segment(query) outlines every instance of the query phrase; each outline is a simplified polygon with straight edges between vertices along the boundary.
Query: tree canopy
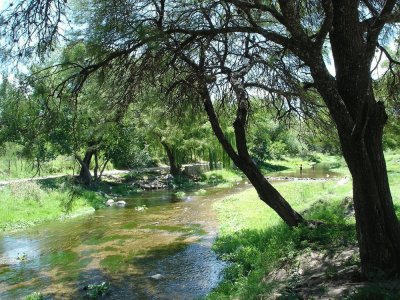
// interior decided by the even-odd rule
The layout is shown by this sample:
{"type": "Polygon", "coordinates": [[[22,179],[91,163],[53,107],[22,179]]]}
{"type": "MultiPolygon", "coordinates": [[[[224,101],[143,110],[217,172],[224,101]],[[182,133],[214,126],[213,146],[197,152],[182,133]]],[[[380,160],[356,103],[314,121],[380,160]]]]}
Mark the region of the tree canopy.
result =
{"type": "Polygon", "coordinates": [[[2,11],[1,47],[7,57],[21,59],[35,53],[41,56],[70,40],[84,44],[87,50],[83,59],[65,60],[45,71],[60,75],[61,81],[53,88],[53,96],[67,94],[76,100],[89,89],[94,80],[104,81],[115,92],[112,102],[125,113],[128,104],[135,102],[143,89],[150,85],[159,87],[166,104],[177,109],[189,105],[204,109],[214,133],[224,150],[255,187],[261,199],[276,211],[289,226],[297,226],[306,222],[264,177],[252,158],[248,140],[248,125],[251,120],[253,103],[261,101],[282,120],[294,115],[327,126],[333,123],[337,132],[342,152],[353,178],[353,188],[358,234],[363,272],[370,277],[379,272],[388,276],[400,273],[400,225],[395,214],[387,175],[382,143],[383,131],[387,118],[384,102],[378,95],[372,73],[377,52],[387,57],[390,71],[398,63],[391,54],[390,45],[398,46],[397,36],[400,19],[400,4],[395,0],[327,0],[305,1],[298,0],[256,1],[235,0],[203,1],[131,0],[121,1],[90,0],[70,3],[57,0],[23,1],[2,11]],[[225,108],[227,122],[232,124],[234,139],[230,138],[222,125],[220,107],[225,108]]]}

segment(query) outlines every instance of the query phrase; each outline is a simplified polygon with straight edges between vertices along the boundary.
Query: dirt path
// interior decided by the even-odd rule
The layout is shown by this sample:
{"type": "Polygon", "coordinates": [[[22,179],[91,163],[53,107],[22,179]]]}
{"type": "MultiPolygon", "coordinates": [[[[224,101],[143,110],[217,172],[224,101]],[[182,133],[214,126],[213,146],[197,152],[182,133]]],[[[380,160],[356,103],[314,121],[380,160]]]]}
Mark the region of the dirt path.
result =
{"type": "MultiPolygon", "coordinates": [[[[58,178],[66,176],[71,176],[73,175],[59,174],[58,175],[54,175],[42,176],[27,178],[16,179],[2,180],[0,182],[0,186],[4,186],[5,185],[21,183],[26,182],[42,180],[49,179],[58,178]]],[[[104,171],[103,176],[109,176],[122,174],[126,174],[130,172],[130,170],[114,170],[110,171],[104,171]]]]}

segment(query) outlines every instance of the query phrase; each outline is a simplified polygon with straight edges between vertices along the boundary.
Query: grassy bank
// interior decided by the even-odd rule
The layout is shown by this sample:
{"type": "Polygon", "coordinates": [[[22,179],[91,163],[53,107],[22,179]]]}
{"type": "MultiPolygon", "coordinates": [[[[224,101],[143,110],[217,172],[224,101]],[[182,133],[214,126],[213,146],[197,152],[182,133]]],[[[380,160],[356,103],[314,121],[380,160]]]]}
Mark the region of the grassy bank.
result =
{"type": "Polygon", "coordinates": [[[205,172],[201,177],[201,182],[205,184],[210,185],[222,187],[228,187],[232,186],[235,182],[242,180],[242,176],[241,173],[231,170],[221,169],[223,170],[216,170],[205,172]]]}
{"type": "MultiPolygon", "coordinates": [[[[307,274],[292,272],[303,268],[305,257],[325,255],[332,258],[349,249],[354,249],[351,256],[340,262],[341,268],[333,264],[316,275],[335,285],[342,268],[359,268],[359,260],[356,246],[355,221],[350,209],[351,201],[342,201],[351,194],[351,182],[340,181],[310,182],[288,182],[275,184],[276,187],[293,206],[297,210],[302,212],[307,219],[324,221],[324,225],[315,228],[303,227],[292,230],[285,226],[276,214],[259,200],[254,188],[226,198],[215,204],[220,224],[219,236],[214,245],[216,252],[224,259],[231,262],[225,271],[223,282],[207,297],[211,299],[298,299],[298,293],[302,286],[302,280],[307,274]],[[281,276],[279,270],[286,275],[281,276]]],[[[399,291],[390,286],[377,286],[365,284],[347,295],[348,299],[399,299],[399,291]]],[[[397,212],[400,217],[400,155],[393,153],[387,153],[387,161],[392,191],[397,212]]],[[[320,295],[330,291],[329,285],[322,282],[320,295]]]]}
{"type": "Polygon", "coordinates": [[[41,223],[70,217],[91,212],[104,200],[94,191],[90,191],[75,187],[63,179],[50,179],[52,180],[32,181],[7,185],[0,188],[0,231],[6,231],[22,229],[41,223]]]}
{"type": "MultiPolygon", "coordinates": [[[[41,223],[75,216],[90,212],[99,208],[104,207],[104,195],[111,194],[116,197],[121,196],[128,196],[139,191],[141,191],[131,185],[133,178],[121,178],[121,181],[108,181],[99,183],[87,189],[74,184],[68,176],[61,178],[57,178],[15,183],[0,187],[0,231],[6,231],[22,229],[41,223]]],[[[204,186],[213,186],[228,187],[237,181],[242,179],[236,172],[225,170],[218,170],[204,173],[200,182],[194,182],[187,179],[181,179],[176,185],[176,189],[183,194],[185,189],[189,189],[198,188],[204,186]]],[[[146,178],[151,175],[145,174],[146,178]]]]}

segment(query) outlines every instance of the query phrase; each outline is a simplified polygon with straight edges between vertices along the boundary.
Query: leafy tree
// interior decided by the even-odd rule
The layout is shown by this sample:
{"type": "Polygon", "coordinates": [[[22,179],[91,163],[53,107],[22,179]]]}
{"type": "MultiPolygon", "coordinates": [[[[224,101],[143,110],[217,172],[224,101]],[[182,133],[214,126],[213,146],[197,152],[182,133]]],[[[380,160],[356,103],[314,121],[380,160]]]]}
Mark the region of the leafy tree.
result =
{"type": "MultiPolygon", "coordinates": [[[[167,64],[180,75],[174,77],[179,84],[180,94],[189,96],[193,103],[202,103],[218,140],[234,162],[246,175],[258,191],[260,198],[274,209],[288,225],[295,226],[305,221],[266,180],[251,159],[247,143],[246,132],[252,95],[265,92],[265,101],[278,110],[297,111],[314,118],[320,110],[326,110],[334,123],[338,134],[342,152],[352,175],[356,222],[363,274],[372,278],[377,273],[388,277],[400,274],[400,226],[394,210],[386,169],[382,143],[383,130],[387,120],[384,104],[376,99],[371,74],[372,64],[377,46],[387,56],[384,46],[391,41],[395,31],[393,24],[400,22],[400,5],[397,0],[378,1],[334,0],[306,1],[294,0],[260,1],[227,0],[217,1],[122,1],[118,3],[98,0],[86,1],[89,10],[85,11],[87,26],[87,38],[98,49],[91,62],[76,66],[74,91],[79,90],[93,72],[102,72],[111,67],[129,66],[130,70],[160,70],[154,62],[165,56],[167,64]],[[235,147],[226,137],[222,129],[214,106],[217,102],[235,104],[236,110],[232,119],[235,136],[235,147]],[[330,74],[327,59],[328,53],[332,54],[335,75],[330,74]]],[[[9,14],[2,15],[12,29],[11,41],[15,39],[15,32],[29,34],[32,26],[37,26],[26,8],[19,6],[9,14]]],[[[56,31],[40,30],[38,50],[52,41],[56,31]]],[[[21,1],[40,7],[44,3],[53,5],[56,1],[27,1],[21,1]]],[[[37,10],[39,24],[45,24],[49,14],[40,14],[40,10],[37,10]]],[[[121,82],[131,87],[136,84],[122,75],[121,82]]],[[[61,18],[51,18],[51,29],[61,18]]]]}

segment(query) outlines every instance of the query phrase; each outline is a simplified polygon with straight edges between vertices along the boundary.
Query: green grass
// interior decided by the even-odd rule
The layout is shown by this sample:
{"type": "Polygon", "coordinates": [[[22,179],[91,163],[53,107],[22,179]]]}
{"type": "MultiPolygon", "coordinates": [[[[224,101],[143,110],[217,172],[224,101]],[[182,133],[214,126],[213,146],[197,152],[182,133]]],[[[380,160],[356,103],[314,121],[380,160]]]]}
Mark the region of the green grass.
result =
{"type": "MultiPolygon", "coordinates": [[[[216,203],[214,207],[218,212],[218,217],[221,222],[220,234],[224,235],[245,229],[255,229],[260,230],[269,227],[277,225],[281,223],[280,219],[275,212],[262,202],[258,197],[257,193],[254,189],[250,189],[243,192],[226,198],[216,203]]],[[[337,195],[342,198],[351,195],[348,184],[340,187],[336,185],[336,182],[330,181],[323,182],[305,181],[300,181],[296,182],[283,182],[275,185],[279,192],[280,191],[296,210],[307,210],[315,201],[324,199],[328,200],[333,198],[337,195]]]]}
{"type": "MultiPolygon", "coordinates": [[[[296,257],[308,249],[323,249],[327,251],[356,243],[355,224],[354,217],[346,217],[346,209],[342,203],[344,198],[352,195],[351,184],[339,185],[335,181],[317,182],[294,182],[277,183],[275,186],[297,211],[302,211],[304,216],[309,220],[320,220],[325,223],[315,229],[304,227],[291,229],[284,225],[275,212],[260,201],[255,190],[250,189],[224,199],[215,204],[220,224],[219,235],[213,247],[220,257],[230,262],[225,271],[223,280],[217,288],[208,295],[207,299],[259,299],[273,290],[274,284],[268,284],[263,283],[264,276],[284,262],[291,263],[296,257]]],[[[395,153],[386,154],[388,169],[394,201],[398,215],[400,216],[400,155],[395,153]]],[[[386,295],[387,291],[381,291],[366,289],[360,289],[351,296],[355,299],[361,299],[366,293],[386,295]]],[[[339,161],[338,166],[344,169],[339,161]]]]}
{"type": "Polygon", "coordinates": [[[243,178],[238,173],[232,170],[224,169],[220,170],[216,170],[205,172],[201,177],[201,181],[205,182],[206,184],[223,186],[232,184],[241,180],[243,178]]]}
{"type": "Polygon", "coordinates": [[[92,191],[80,190],[71,190],[66,184],[55,188],[51,188],[34,181],[20,183],[4,186],[0,188],[0,231],[4,231],[21,229],[45,222],[60,219],[91,212],[93,208],[99,206],[102,201],[98,195],[92,191]]]}
{"type": "Polygon", "coordinates": [[[392,151],[387,153],[386,152],[385,159],[386,157],[388,176],[389,174],[389,179],[392,195],[398,218],[400,218],[400,153],[392,151]]]}

